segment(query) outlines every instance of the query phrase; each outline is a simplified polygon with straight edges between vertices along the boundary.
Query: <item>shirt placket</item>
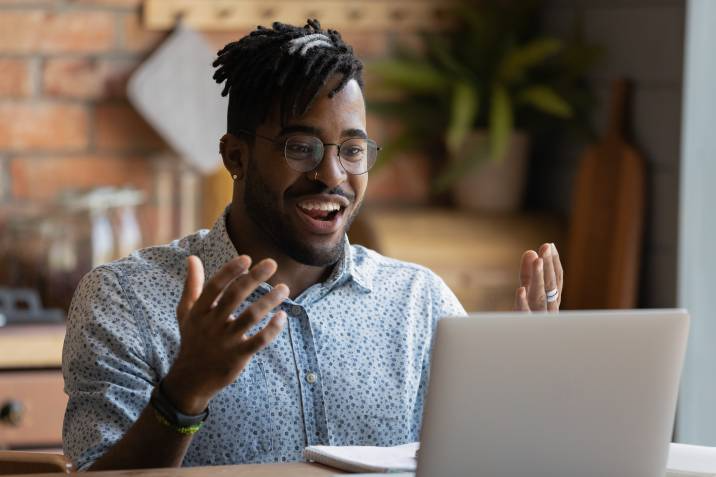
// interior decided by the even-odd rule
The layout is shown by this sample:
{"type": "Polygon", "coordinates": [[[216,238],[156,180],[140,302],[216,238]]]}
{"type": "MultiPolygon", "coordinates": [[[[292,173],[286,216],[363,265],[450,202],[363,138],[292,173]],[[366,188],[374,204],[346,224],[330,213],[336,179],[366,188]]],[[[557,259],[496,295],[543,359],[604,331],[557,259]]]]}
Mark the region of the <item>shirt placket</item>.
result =
{"type": "Polygon", "coordinates": [[[308,316],[304,307],[298,304],[289,304],[284,308],[289,316],[288,324],[291,332],[291,341],[298,374],[304,425],[307,445],[328,444],[326,416],[322,385],[321,372],[319,367],[313,335],[308,316]]]}

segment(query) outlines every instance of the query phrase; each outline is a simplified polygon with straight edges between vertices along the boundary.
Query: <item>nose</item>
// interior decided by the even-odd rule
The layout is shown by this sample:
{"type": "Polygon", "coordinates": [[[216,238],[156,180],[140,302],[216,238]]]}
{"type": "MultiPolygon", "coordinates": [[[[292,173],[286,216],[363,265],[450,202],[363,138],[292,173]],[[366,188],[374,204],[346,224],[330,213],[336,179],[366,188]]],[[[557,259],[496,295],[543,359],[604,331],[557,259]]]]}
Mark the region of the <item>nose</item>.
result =
{"type": "MultiPolygon", "coordinates": [[[[324,156],[322,161],[317,167],[318,179],[330,188],[336,187],[346,181],[348,174],[341,164],[338,154],[338,147],[334,145],[327,145],[324,150],[324,156]]],[[[311,175],[316,172],[312,172],[311,175]]]]}

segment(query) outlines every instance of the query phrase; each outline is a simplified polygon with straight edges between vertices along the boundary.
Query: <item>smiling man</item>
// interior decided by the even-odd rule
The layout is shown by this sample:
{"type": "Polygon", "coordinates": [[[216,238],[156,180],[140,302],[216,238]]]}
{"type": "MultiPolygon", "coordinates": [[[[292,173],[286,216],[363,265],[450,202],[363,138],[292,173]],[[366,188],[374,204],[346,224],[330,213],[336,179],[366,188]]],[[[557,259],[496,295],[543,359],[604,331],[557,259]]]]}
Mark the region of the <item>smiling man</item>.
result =
{"type": "MultiPolygon", "coordinates": [[[[296,461],[307,444],[392,446],[418,440],[429,369],[432,337],[438,318],[466,313],[442,280],[424,267],[391,259],[347,242],[346,233],[364,199],[370,169],[379,151],[367,134],[361,63],[335,30],[323,30],[316,20],[301,28],[281,24],[259,29],[219,51],[215,80],[226,83],[223,94],[229,94],[228,129],[219,148],[234,185],[232,202],[211,230],[203,230],[168,245],[145,249],[89,272],[77,289],[70,312],[62,366],[69,400],[64,427],[65,452],[79,468],[99,469],[296,461]]],[[[522,257],[522,286],[517,289],[515,307],[524,310],[558,310],[562,283],[561,267],[554,246],[545,243],[538,252],[528,251],[522,257]]]]}

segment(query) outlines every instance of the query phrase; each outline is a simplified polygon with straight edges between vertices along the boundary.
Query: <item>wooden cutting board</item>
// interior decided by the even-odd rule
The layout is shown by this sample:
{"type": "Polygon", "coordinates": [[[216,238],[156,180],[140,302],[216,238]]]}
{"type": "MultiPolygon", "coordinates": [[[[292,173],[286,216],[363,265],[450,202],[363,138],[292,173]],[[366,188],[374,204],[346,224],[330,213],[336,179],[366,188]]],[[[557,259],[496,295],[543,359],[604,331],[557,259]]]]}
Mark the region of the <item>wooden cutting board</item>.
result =
{"type": "Polygon", "coordinates": [[[608,128],[605,137],[595,144],[588,147],[582,156],[574,187],[572,216],[565,267],[566,271],[563,306],[569,309],[634,308],[637,304],[637,300],[645,207],[646,172],[644,159],[625,139],[624,129],[628,86],[625,80],[616,80],[613,85],[611,95],[608,128]]]}

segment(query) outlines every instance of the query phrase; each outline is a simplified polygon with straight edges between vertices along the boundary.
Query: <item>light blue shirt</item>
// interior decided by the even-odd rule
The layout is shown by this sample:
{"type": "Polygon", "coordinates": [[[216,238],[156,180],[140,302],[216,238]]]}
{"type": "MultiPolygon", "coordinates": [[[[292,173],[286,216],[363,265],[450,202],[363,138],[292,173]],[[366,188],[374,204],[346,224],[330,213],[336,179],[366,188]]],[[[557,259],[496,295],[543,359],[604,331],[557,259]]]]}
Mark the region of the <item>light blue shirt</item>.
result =
{"type": "MultiPolygon", "coordinates": [[[[306,445],[364,445],[391,446],[418,440],[428,376],[431,345],[438,318],[466,314],[458,300],[438,276],[421,266],[390,259],[363,247],[348,244],[328,280],[310,287],[294,300],[287,299],[281,306],[288,316],[287,325],[274,341],[255,356],[237,379],[210,402],[210,417],[194,437],[183,463],[187,466],[299,461],[306,445]]],[[[147,405],[153,388],[168,372],[181,343],[175,311],[186,276],[186,256],[197,255],[204,263],[207,279],[238,254],[228,236],[223,215],[210,230],[203,230],[167,245],[143,249],[124,259],[97,268],[85,276],[74,295],[68,319],[63,355],[63,372],[69,401],[63,428],[64,452],[80,469],[88,466],[120,439],[147,405]]],[[[238,311],[270,290],[269,284],[262,284],[238,311]]],[[[267,317],[252,332],[266,324],[267,317]]]]}

